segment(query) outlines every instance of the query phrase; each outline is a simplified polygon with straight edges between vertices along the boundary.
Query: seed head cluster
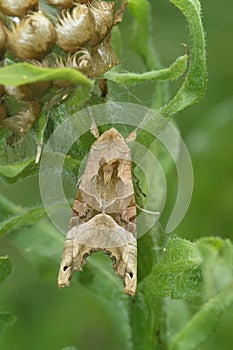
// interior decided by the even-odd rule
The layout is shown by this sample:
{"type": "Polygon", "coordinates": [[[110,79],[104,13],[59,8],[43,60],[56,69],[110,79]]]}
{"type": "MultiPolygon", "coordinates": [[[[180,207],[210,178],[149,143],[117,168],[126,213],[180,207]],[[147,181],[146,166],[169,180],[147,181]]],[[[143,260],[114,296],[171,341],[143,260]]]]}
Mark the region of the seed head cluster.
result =
{"type": "MultiPolygon", "coordinates": [[[[46,0],[42,1],[34,0],[0,0],[0,65],[4,66],[18,62],[26,62],[48,68],[71,67],[80,71],[90,78],[95,78],[103,74],[117,64],[117,56],[111,45],[111,35],[113,27],[117,23],[115,12],[115,2],[109,2],[98,0],[46,0]]],[[[6,86],[0,86],[0,126],[6,128],[19,135],[23,135],[34,124],[41,112],[40,101],[51,83],[56,83],[60,86],[68,86],[66,80],[57,82],[44,82],[22,85],[18,87],[6,86]],[[26,103],[25,110],[16,115],[8,116],[4,105],[7,96],[26,103]]]]}

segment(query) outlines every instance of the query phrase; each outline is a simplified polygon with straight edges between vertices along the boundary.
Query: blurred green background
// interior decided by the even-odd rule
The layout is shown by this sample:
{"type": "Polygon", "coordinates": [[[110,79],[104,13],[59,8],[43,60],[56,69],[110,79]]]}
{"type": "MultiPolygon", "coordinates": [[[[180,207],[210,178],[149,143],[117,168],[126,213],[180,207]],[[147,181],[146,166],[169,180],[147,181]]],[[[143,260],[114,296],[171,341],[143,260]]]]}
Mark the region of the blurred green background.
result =
{"type": "MultiPolygon", "coordinates": [[[[0,255],[9,255],[13,263],[13,273],[0,287],[0,310],[10,310],[17,316],[17,323],[9,329],[0,340],[0,349],[7,350],[31,349],[38,350],[58,350],[70,345],[82,350],[103,349],[124,350],[124,340],[119,325],[119,320],[113,311],[122,306],[114,305],[114,300],[107,300],[98,296],[76,282],[71,287],[63,290],[57,290],[56,279],[63,238],[46,219],[37,225],[13,233],[0,241],[0,255]],[[46,243],[48,247],[48,257],[40,253],[40,249],[46,243]],[[58,234],[60,245],[56,245],[58,234]]],[[[206,33],[208,58],[208,82],[205,96],[200,102],[179,114],[175,119],[192,158],[195,178],[193,197],[186,216],[175,232],[180,236],[190,239],[211,235],[233,239],[233,91],[232,87],[233,77],[232,59],[233,55],[232,40],[232,23],[233,3],[228,0],[222,0],[221,5],[216,1],[202,2],[203,10],[203,20],[206,33]]],[[[151,0],[154,31],[154,43],[163,66],[168,67],[183,50],[179,43],[188,43],[187,25],[181,13],[168,1],[160,0],[151,0]]],[[[40,196],[37,175],[12,185],[0,182],[1,192],[8,198],[21,205],[29,206],[40,201],[40,196]]],[[[204,350],[230,349],[233,342],[231,326],[233,322],[233,308],[229,308],[223,316],[216,333],[199,349],[204,350]]],[[[141,72],[141,61],[130,52],[126,67],[141,72]]],[[[176,192],[174,180],[176,173],[175,168],[168,177],[168,188],[172,199],[176,192]]],[[[131,18],[128,13],[121,27],[123,32],[127,30],[131,18]]],[[[111,262],[101,256],[106,268],[111,274],[111,262]]],[[[140,100],[147,99],[148,90],[144,87],[140,100]]],[[[172,201],[165,207],[165,217],[169,212],[172,201]]],[[[0,219],[4,218],[6,213],[0,209],[0,219]]],[[[175,82],[170,90],[174,92],[177,86],[175,82]]],[[[97,257],[90,257],[89,261],[94,261],[97,257]]]]}

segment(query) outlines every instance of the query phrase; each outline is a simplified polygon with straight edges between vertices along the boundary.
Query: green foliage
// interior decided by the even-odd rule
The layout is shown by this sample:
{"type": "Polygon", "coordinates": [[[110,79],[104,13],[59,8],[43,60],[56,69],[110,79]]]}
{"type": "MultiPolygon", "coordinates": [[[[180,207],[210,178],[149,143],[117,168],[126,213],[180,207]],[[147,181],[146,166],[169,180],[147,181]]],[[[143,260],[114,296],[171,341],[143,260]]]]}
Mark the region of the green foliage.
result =
{"type": "MultiPolygon", "coordinates": [[[[82,273],[77,273],[70,289],[83,289],[85,294],[94,295],[107,311],[114,322],[124,350],[187,350],[196,349],[214,332],[222,314],[233,302],[232,284],[233,278],[233,247],[230,241],[215,237],[205,238],[192,242],[176,237],[167,237],[155,226],[151,231],[138,240],[138,290],[136,296],[131,298],[124,295],[122,283],[112,274],[111,261],[99,253],[90,257],[82,273]],[[172,308],[178,299],[181,303],[180,318],[186,319],[184,323],[180,322],[177,310],[172,308]],[[193,302],[196,306],[196,311],[190,310],[193,302]]],[[[204,93],[206,81],[205,44],[202,24],[200,3],[196,0],[170,0],[187,18],[191,42],[188,46],[188,53],[180,57],[167,68],[162,68],[151,42],[151,21],[150,16],[151,8],[148,0],[129,0],[128,4],[133,26],[130,42],[132,50],[139,55],[145,65],[143,73],[121,72],[121,66],[106,73],[104,77],[120,85],[130,85],[138,83],[153,82],[153,89],[160,98],[157,108],[166,100],[165,91],[161,84],[185,76],[181,85],[174,97],[159,110],[164,117],[170,118],[183,109],[198,101],[204,93]]],[[[14,86],[46,80],[68,80],[78,86],[67,92],[68,98],[56,97],[47,106],[39,119],[36,132],[37,156],[21,159],[0,165],[0,175],[8,183],[16,182],[37,173],[39,167],[33,163],[39,160],[44,144],[54,129],[63,122],[68,113],[82,108],[87,101],[91,104],[101,102],[91,81],[78,71],[67,68],[61,69],[48,69],[33,66],[27,63],[16,63],[0,69],[0,83],[14,86]]],[[[61,254],[64,238],[46,221],[40,221],[46,214],[39,201],[31,208],[24,208],[0,196],[0,206],[8,213],[0,225],[0,236],[9,235],[9,240],[33,266],[37,268],[42,277],[47,277],[51,282],[54,278],[61,254]]],[[[89,134],[82,143],[74,146],[64,164],[65,172],[76,176],[83,156],[89,149],[93,140],[89,134]]],[[[11,273],[11,265],[8,258],[0,257],[0,283],[11,273]]],[[[16,320],[9,312],[0,313],[0,333],[16,320]]],[[[67,344],[77,344],[72,339],[59,346],[65,350],[75,350],[74,346],[63,347],[67,344]]],[[[149,140],[145,135],[139,134],[139,140],[149,148],[149,140]]],[[[116,30],[115,39],[119,52],[121,48],[120,33],[116,30]]],[[[75,311],[77,323],[82,324],[85,315],[75,311]]],[[[1,147],[8,135],[1,132],[1,147]]],[[[65,304],[63,296],[59,296],[59,303],[65,304]]],[[[64,327],[72,328],[69,323],[64,322],[64,327]]],[[[57,151],[57,159],[63,156],[57,151]]],[[[153,119],[148,121],[153,125],[153,119]]],[[[165,158],[164,163],[170,163],[165,158]]]]}
{"type": "Polygon", "coordinates": [[[163,256],[159,263],[154,266],[150,274],[146,278],[142,284],[142,288],[145,289],[147,294],[151,294],[158,297],[164,297],[169,296],[175,299],[191,299],[201,297],[203,296],[202,260],[200,253],[196,244],[190,242],[179,238],[175,238],[169,242],[168,246],[164,249],[163,256]]]}
{"type": "Polygon", "coordinates": [[[171,0],[172,3],[179,8],[186,18],[188,22],[189,26],[190,34],[192,42],[192,46],[190,50],[190,57],[189,68],[184,82],[181,87],[177,93],[169,103],[162,109],[162,113],[165,117],[169,117],[180,111],[190,105],[200,100],[205,90],[206,82],[206,67],[205,50],[204,31],[202,26],[201,17],[201,13],[200,2],[197,0],[171,0]]]}
{"type": "Polygon", "coordinates": [[[12,268],[11,262],[10,261],[8,257],[0,257],[0,283],[1,283],[10,275],[12,268]]]}
{"type": "Polygon", "coordinates": [[[15,323],[16,319],[12,313],[8,312],[0,312],[0,337],[6,329],[15,323]]]}
{"type": "MultiPolygon", "coordinates": [[[[0,312],[0,337],[6,329],[15,323],[16,319],[14,315],[12,313],[8,312],[0,312]]],[[[11,262],[10,261],[8,257],[1,257],[0,255],[0,283],[1,283],[10,275],[12,268],[11,262]]]]}
{"type": "Polygon", "coordinates": [[[35,169],[34,158],[29,158],[31,159],[23,159],[17,162],[11,163],[13,164],[8,164],[0,165],[0,175],[1,177],[11,181],[16,181],[23,178],[23,177],[32,175],[33,171],[33,167],[35,169]]]}
{"type": "Polygon", "coordinates": [[[129,85],[134,84],[139,82],[143,82],[152,80],[173,80],[178,78],[183,75],[186,69],[188,56],[186,55],[179,57],[169,68],[153,71],[153,70],[148,72],[139,74],[135,73],[117,73],[113,71],[107,72],[104,76],[108,79],[117,83],[121,85],[129,85]]]}
{"type": "Polygon", "coordinates": [[[15,63],[0,69],[0,80],[3,85],[19,86],[30,83],[34,83],[43,81],[64,79],[69,81],[75,84],[81,84],[90,87],[92,86],[92,82],[84,75],[80,72],[74,69],[70,68],[44,68],[27,63],[15,63]]]}
{"type": "Polygon", "coordinates": [[[19,215],[15,215],[7,219],[2,221],[0,224],[0,235],[3,235],[8,233],[12,231],[13,230],[21,228],[19,227],[23,227],[26,225],[30,225],[36,222],[42,218],[46,215],[46,210],[42,207],[36,207],[34,208],[29,208],[22,211],[19,215]]]}

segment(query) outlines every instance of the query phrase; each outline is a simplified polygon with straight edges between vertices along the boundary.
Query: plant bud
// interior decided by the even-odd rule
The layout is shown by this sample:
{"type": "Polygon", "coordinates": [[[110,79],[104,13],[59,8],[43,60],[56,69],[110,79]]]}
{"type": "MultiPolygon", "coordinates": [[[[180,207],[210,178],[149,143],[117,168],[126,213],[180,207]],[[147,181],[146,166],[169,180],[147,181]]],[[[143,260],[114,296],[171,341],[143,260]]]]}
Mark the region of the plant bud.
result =
{"type": "Polygon", "coordinates": [[[49,87],[50,83],[49,81],[43,81],[45,82],[32,83],[19,86],[6,86],[4,87],[6,94],[20,101],[30,101],[36,99],[37,99],[43,95],[47,89],[49,87]]]}
{"type": "Polygon", "coordinates": [[[41,12],[35,12],[28,15],[19,23],[13,24],[12,31],[8,30],[7,32],[8,36],[8,41],[9,49],[14,53],[17,58],[24,60],[39,60],[43,58],[48,52],[52,47],[55,41],[56,37],[56,32],[52,24],[41,12]]]}
{"type": "Polygon", "coordinates": [[[92,66],[89,75],[90,78],[94,78],[103,74],[117,64],[117,55],[114,51],[111,45],[110,38],[107,38],[106,40],[101,43],[99,47],[94,49],[93,51],[92,58],[92,66]]]}
{"type": "Polygon", "coordinates": [[[34,101],[36,102],[31,103],[26,109],[18,114],[14,115],[3,120],[2,119],[1,125],[5,128],[20,136],[22,136],[28,131],[29,131],[33,124],[35,123],[40,112],[40,105],[39,101],[34,101]]]}
{"type": "Polygon", "coordinates": [[[91,6],[91,11],[95,19],[95,28],[94,33],[90,41],[90,45],[93,47],[97,46],[100,43],[105,39],[107,35],[111,30],[113,26],[114,22],[115,10],[115,2],[96,1],[95,0],[91,6]]]}
{"type": "Polygon", "coordinates": [[[11,16],[15,16],[20,17],[24,16],[27,12],[29,10],[33,8],[38,2],[38,0],[0,0],[0,10],[5,14],[11,16]]]}
{"type": "Polygon", "coordinates": [[[78,5],[73,9],[72,13],[67,12],[69,11],[64,12],[62,17],[59,18],[59,22],[56,26],[57,36],[57,45],[65,51],[68,52],[73,52],[83,47],[90,39],[94,31],[95,26],[95,22],[94,17],[89,7],[85,5],[78,5]]]}
{"type": "Polygon", "coordinates": [[[90,70],[92,63],[92,58],[88,50],[86,49],[85,49],[78,51],[79,58],[78,61],[78,69],[84,73],[86,73],[90,70]]]}
{"type": "Polygon", "coordinates": [[[74,1],[72,0],[46,0],[50,5],[57,6],[62,9],[66,9],[71,7],[72,5],[73,7],[74,1]]]}
{"type": "Polygon", "coordinates": [[[2,57],[5,52],[6,48],[7,37],[6,34],[4,26],[1,21],[0,19],[0,58],[2,57]]]}

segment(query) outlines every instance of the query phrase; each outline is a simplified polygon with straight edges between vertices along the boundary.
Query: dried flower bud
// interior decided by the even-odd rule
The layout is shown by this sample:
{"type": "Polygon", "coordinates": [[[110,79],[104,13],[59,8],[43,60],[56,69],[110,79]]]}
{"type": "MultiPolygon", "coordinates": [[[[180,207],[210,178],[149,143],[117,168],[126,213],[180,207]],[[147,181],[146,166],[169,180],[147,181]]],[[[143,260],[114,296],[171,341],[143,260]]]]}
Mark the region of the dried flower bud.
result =
{"type": "Polygon", "coordinates": [[[28,15],[19,23],[14,24],[11,31],[7,30],[8,38],[8,44],[10,49],[18,58],[28,60],[39,60],[45,56],[52,47],[55,41],[56,37],[56,32],[52,24],[41,12],[35,12],[28,15]]]}
{"type": "Polygon", "coordinates": [[[73,0],[45,0],[51,5],[58,6],[60,8],[65,9],[69,8],[73,6],[74,2],[73,0]]]}
{"type": "MultiPolygon", "coordinates": [[[[56,55],[52,54],[50,55],[49,55],[44,59],[42,63],[44,67],[57,68],[78,68],[78,65],[76,59],[76,54],[72,55],[70,55],[69,53],[67,58],[63,57],[59,57],[56,55]]],[[[67,87],[72,85],[72,83],[70,81],[63,79],[59,80],[53,80],[53,84],[60,87],[67,87]]]]}
{"type": "Polygon", "coordinates": [[[83,4],[87,4],[92,2],[92,0],[76,0],[76,3],[83,4]]]}
{"type": "Polygon", "coordinates": [[[78,69],[83,72],[85,73],[90,70],[92,63],[92,58],[89,51],[86,49],[85,49],[78,51],[78,53],[77,54],[81,56],[79,57],[78,62],[78,69]]]}
{"type": "Polygon", "coordinates": [[[110,38],[107,38],[106,40],[101,43],[99,47],[94,49],[93,51],[92,58],[92,66],[91,70],[89,74],[89,77],[93,78],[99,76],[103,74],[117,64],[117,55],[114,51],[111,45],[110,38]]]}
{"type": "Polygon", "coordinates": [[[89,7],[85,5],[78,5],[73,9],[72,13],[64,12],[62,17],[59,18],[59,22],[56,27],[57,35],[57,45],[65,51],[68,52],[73,52],[83,47],[90,39],[94,31],[95,26],[95,22],[94,17],[89,7]]]}
{"type": "Polygon", "coordinates": [[[94,47],[96,46],[104,40],[109,32],[110,32],[112,28],[114,23],[115,9],[115,2],[96,1],[95,0],[91,6],[91,10],[94,16],[95,20],[95,28],[94,33],[90,41],[91,46],[94,47]]]}
{"type": "Polygon", "coordinates": [[[2,57],[5,52],[6,48],[7,37],[6,34],[4,26],[1,21],[0,19],[0,58],[2,57]]]}
{"type": "Polygon", "coordinates": [[[20,17],[24,16],[27,12],[29,10],[33,8],[38,2],[38,0],[0,0],[0,10],[5,14],[11,16],[16,16],[20,17]]]}
{"type": "Polygon", "coordinates": [[[16,115],[14,115],[3,120],[2,119],[1,125],[5,128],[11,131],[20,136],[22,136],[28,131],[29,131],[33,124],[35,123],[40,112],[40,105],[39,101],[34,101],[36,102],[31,103],[25,110],[16,115]]]}
{"type": "Polygon", "coordinates": [[[50,83],[49,81],[44,81],[42,82],[27,84],[19,86],[6,86],[4,87],[6,94],[20,101],[29,101],[37,99],[43,95],[47,89],[49,87],[50,83]]]}

